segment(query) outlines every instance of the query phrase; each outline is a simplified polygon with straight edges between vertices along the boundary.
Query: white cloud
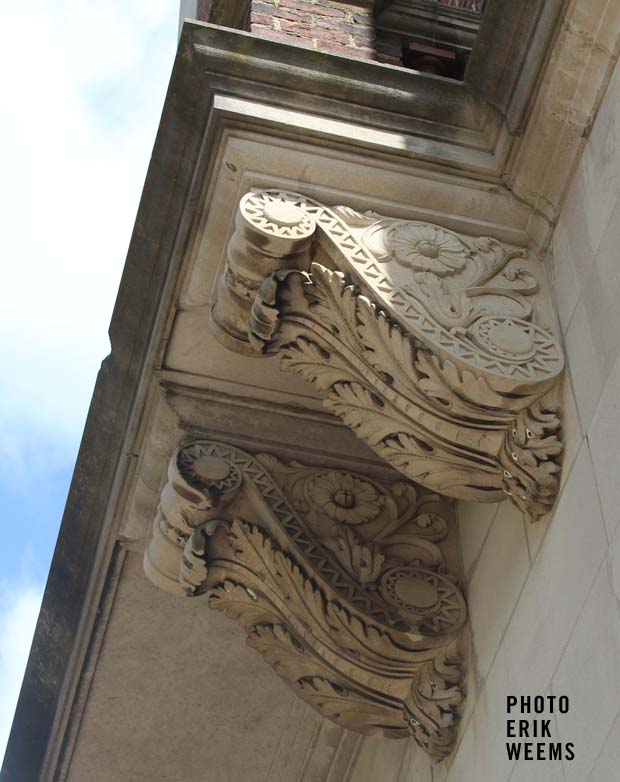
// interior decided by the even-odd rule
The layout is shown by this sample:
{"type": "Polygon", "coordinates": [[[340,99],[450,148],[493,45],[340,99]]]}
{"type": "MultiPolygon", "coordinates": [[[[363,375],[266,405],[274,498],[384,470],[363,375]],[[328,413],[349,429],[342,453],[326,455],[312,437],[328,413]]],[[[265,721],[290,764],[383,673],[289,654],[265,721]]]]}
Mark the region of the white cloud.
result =
{"type": "Polygon", "coordinates": [[[26,587],[16,591],[5,587],[0,589],[0,763],[3,757],[23,677],[41,602],[42,590],[32,587],[26,587]]]}
{"type": "Polygon", "coordinates": [[[91,5],[76,0],[38,1],[13,5],[5,11],[0,32],[0,67],[5,75],[3,91],[4,116],[0,131],[0,168],[3,172],[0,200],[2,218],[3,302],[0,329],[0,361],[4,369],[0,395],[0,426],[21,430],[28,421],[60,437],[80,431],[98,366],[109,349],[107,330],[172,63],[175,45],[177,4],[174,0],[113,0],[91,5]]]}

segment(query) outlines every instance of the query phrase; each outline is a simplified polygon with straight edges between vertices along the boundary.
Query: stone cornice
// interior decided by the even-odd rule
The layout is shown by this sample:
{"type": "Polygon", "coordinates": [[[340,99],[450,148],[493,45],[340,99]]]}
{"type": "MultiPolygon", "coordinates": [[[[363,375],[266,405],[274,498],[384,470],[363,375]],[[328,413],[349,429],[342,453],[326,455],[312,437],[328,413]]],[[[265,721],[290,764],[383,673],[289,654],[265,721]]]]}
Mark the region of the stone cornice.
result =
{"type": "Polygon", "coordinates": [[[270,85],[277,86],[282,98],[275,104],[307,113],[309,108],[331,118],[358,123],[362,115],[366,132],[374,128],[401,135],[400,149],[393,147],[388,152],[490,182],[506,183],[531,210],[529,236],[542,249],[546,244],[561,203],[563,193],[599,105],[614,56],[620,13],[609,7],[605,28],[576,9],[576,18],[566,17],[562,25],[557,22],[565,11],[565,3],[559,0],[516,19],[516,4],[510,3],[503,14],[501,0],[495,1],[486,12],[480,34],[480,61],[472,64],[464,84],[367,61],[362,61],[259,38],[239,31],[215,29],[208,25],[186,24],[181,46],[199,58],[210,74],[209,89],[217,90],[219,72],[240,81],[234,90],[238,97],[274,103],[270,85]],[[495,74],[504,67],[495,58],[510,47],[495,46],[498,34],[514,42],[509,68],[503,70],[501,100],[486,91],[497,88],[495,74]],[[573,61],[575,78],[566,80],[562,57],[573,61]],[[554,84],[552,105],[548,102],[545,84],[554,84]],[[504,19],[501,31],[492,26],[491,20],[504,19]],[[555,40],[556,56],[549,56],[550,40],[555,40]],[[565,141],[559,153],[555,140],[562,135],[565,141]],[[344,94],[348,100],[334,102],[330,97],[344,94]],[[245,84],[250,72],[253,87],[245,84]]]}

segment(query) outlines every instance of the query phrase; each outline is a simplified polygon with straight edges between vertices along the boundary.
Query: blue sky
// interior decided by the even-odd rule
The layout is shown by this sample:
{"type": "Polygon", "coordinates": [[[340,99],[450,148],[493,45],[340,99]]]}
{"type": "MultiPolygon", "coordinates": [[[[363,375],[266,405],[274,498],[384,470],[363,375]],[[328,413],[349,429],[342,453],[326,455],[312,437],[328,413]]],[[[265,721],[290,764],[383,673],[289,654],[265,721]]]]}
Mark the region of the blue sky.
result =
{"type": "Polygon", "coordinates": [[[91,4],[76,0],[30,0],[26,3],[4,4],[0,29],[0,72],[3,76],[3,117],[0,126],[0,208],[3,305],[0,314],[0,522],[2,537],[0,552],[0,760],[6,742],[97,370],[109,349],[107,330],[176,49],[179,0],[111,0],[91,4]]]}

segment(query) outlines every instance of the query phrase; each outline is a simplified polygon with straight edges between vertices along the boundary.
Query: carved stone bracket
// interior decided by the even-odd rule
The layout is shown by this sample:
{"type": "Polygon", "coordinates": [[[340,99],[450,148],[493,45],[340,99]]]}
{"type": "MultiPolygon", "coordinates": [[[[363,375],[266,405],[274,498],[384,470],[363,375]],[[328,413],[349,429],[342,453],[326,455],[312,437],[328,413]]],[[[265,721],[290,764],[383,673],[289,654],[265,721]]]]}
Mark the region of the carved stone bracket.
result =
{"type": "Polygon", "coordinates": [[[388,218],[343,207],[329,208],[299,194],[272,190],[250,192],[242,200],[213,319],[241,351],[251,345],[262,354],[282,354],[282,369],[303,375],[324,395],[325,404],[391,465],[416,482],[457,499],[497,502],[508,497],[534,520],[550,510],[558,494],[562,450],[558,404],[552,392],[564,368],[562,349],[548,326],[552,320],[533,272],[533,265],[520,249],[508,249],[495,239],[466,237],[434,224],[388,218]]]}
{"type": "Polygon", "coordinates": [[[154,583],[172,593],[191,596],[205,595],[210,606],[239,621],[252,645],[308,704],[340,725],[364,734],[382,733],[392,737],[412,736],[435,759],[442,759],[452,750],[462,697],[463,666],[457,650],[458,633],[466,618],[465,602],[448,565],[455,548],[451,506],[443,499],[404,480],[387,483],[359,473],[283,462],[270,455],[252,455],[227,444],[203,440],[187,444],[174,453],[145,559],[145,572],[154,583]]]}

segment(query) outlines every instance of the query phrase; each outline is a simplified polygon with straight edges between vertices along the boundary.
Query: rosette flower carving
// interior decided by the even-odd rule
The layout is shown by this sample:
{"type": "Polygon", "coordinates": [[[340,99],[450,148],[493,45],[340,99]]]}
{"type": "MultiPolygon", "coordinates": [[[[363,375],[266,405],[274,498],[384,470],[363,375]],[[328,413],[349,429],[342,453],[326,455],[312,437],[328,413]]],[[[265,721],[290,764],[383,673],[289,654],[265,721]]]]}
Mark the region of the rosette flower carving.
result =
{"type": "Polygon", "coordinates": [[[372,485],[353,476],[345,473],[329,472],[316,477],[311,483],[310,490],[311,498],[329,518],[335,521],[355,525],[362,524],[372,520],[379,514],[381,507],[378,493],[372,485]]]}
{"type": "Polygon", "coordinates": [[[396,227],[391,236],[391,247],[393,256],[398,263],[417,272],[431,272],[439,276],[444,276],[456,273],[464,268],[467,262],[468,254],[466,246],[454,235],[438,227],[429,224],[411,223],[396,227]]]}

